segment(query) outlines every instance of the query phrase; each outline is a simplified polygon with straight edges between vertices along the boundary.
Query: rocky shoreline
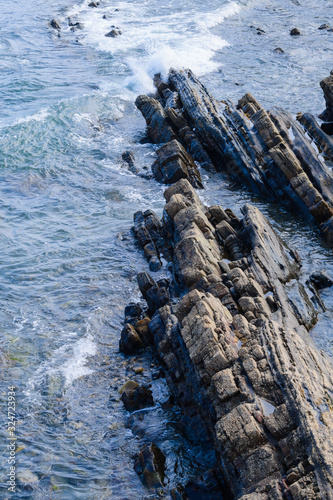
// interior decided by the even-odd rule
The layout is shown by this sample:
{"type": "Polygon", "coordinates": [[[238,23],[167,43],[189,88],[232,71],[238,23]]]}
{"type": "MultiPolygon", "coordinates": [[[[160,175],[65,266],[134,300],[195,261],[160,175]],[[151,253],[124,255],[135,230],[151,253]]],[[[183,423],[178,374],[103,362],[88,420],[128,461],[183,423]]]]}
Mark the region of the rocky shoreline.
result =
{"type": "MultiPolygon", "coordinates": [[[[267,113],[249,93],[235,106],[229,101],[217,102],[190,71],[171,71],[167,82],[155,76],[156,96],[139,96],[136,103],[146,120],[148,140],[160,145],[152,171],[157,181],[172,185],[165,192],[166,203],[162,220],[151,210],[134,214],[134,234],[148,261],[151,272],[159,271],[164,264],[170,272],[170,279],[155,280],[146,272],[138,274],[138,285],[147,305],[145,312],[133,303],[125,309],[125,323],[120,342],[120,350],[129,355],[153,343],[163,364],[168,384],[177,404],[181,407],[183,428],[192,442],[200,442],[215,452],[217,466],[202,479],[203,488],[197,497],[182,487],[170,492],[172,498],[313,499],[333,499],[332,385],[332,360],[314,347],[308,331],[316,321],[316,311],[299,280],[301,262],[296,251],[288,248],[258,209],[247,203],[241,220],[228,208],[218,205],[205,207],[194,189],[203,187],[198,165],[212,172],[223,170],[269,200],[282,201],[290,212],[297,208],[318,224],[329,245],[333,245],[333,174],[323,161],[330,158],[331,139],[310,115],[299,116],[297,121],[281,108],[275,108],[267,113]],[[303,308],[289,295],[286,284],[296,283],[303,308]]],[[[154,488],[163,487],[163,460],[153,444],[142,451],[136,463],[136,469],[147,485],[154,488]]],[[[149,389],[131,384],[123,391],[122,400],[129,411],[152,405],[149,389]]],[[[322,82],[327,105],[323,118],[331,120],[333,76],[322,82]]],[[[332,284],[322,276],[313,277],[312,284],[320,305],[318,288],[332,284]]]]}

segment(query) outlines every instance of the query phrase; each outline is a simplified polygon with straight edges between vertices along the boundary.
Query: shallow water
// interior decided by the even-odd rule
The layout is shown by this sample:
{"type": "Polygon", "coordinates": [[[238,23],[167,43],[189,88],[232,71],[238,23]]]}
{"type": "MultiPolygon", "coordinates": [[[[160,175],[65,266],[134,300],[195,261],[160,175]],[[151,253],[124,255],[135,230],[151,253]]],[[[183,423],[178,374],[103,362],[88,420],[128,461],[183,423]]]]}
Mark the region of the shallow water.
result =
{"type": "MultiPolygon", "coordinates": [[[[149,383],[152,367],[146,358],[127,360],[117,352],[124,307],[129,300],[140,300],[135,273],[147,267],[130,234],[133,212],[149,207],[162,214],[163,188],[154,181],[130,174],[122,163],[121,154],[127,149],[133,150],[139,170],[149,167],[154,159],[154,146],[139,143],[145,123],[133,103],[138,93],[152,91],[152,75],[159,70],[165,74],[170,66],[189,65],[217,97],[237,99],[250,90],[267,107],[279,103],[295,114],[299,110],[318,113],[325,107],[318,81],[332,69],[332,33],[316,29],[333,17],[331,3],[305,0],[296,5],[292,1],[202,2],[171,0],[161,3],[154,0],[123,2],[102,1],[97,9],[88,8],[88,1],[75,4],[68,0],[7,1],[2,8],[3,23],[0,29],[0,163],[1,167],[0,194],[1,281],[0,286],[1,339],[1,425],[2,443],[0,489],[3,498],[64,499],[126,499],[150,497],[133,470],[133,456],[144,442],[155,441],[167,455],[167,477],[172,486],[200,472],[200,465],[179,432],[176,410],[164,407],[169,395],[162,378],[152,385],[157,406],[143,414],[143,422],[137,420],[131,432],[126,426],[127,418],[117,390],[128,377],[149,383]],[[7,388],[11,383],[17,387],[17,477],[20,484],[14,496],[7,491],[8,453],[5,428],[7,388]],[[72,32],[67,23],[68,16],[83,23],[84,29],[72,32]],[[121,29],[123,34],[115,39],[104,36],[113,24],[121,29]],[[46,24],[54,17],[62,24],[60,36],[46,24]],[[290,38],[289,30],[297,25],[303,36],[290,38]],[[132,365],[145,367],[144,375],[134,375],[132,365]],[[282,46],[285,54],[273,54],[275,47],[282,46]],[[265,35],[257,36],[256,27],[266,30],[265,35]]],[[[292,219],[279,205],[270,205],[222,177],[215,178],[204,173],[207,190],[201,194],[205,201],[231,207],[238,213],[246,201],[257,203],[285,239],[297,249],[303,259],[303,282],[312,270],[326,267],[333,275],[333,259],[317,229],[296,213],[292,219]]],[[[317,345],[332,354],[333,301],[329,290],[321,294],[327,308],[312,333],[317,345]]]]}

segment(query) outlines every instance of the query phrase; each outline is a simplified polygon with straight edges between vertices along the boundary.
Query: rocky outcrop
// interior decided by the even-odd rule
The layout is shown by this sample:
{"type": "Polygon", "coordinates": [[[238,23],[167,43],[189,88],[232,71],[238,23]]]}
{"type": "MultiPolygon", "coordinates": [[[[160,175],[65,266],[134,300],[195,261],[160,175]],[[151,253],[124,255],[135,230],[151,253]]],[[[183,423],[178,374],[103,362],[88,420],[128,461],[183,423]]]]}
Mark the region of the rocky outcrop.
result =
{"type": "Polygon", "coordinates": [[[300,262],[297,253],[287,248],[258,209],[250,205],[245,205],[241,221],[231,211],[220,206],[205,207],[188,181],[183,178],[165,191],[166,205],[159,232],[167,248],[173,247],[170,253],[174,278],[179,287],[181,299],[169,299],[176,294],[174,287],[163,279],[156,283],[148,273],[141,273],[137,279],[152,318],[148,327],[160,357],[165,365],[168,384],[182,411],[182,423],[191,439],[211,442],[217,457],[217,465],[232,498],[245,500],[296,499],[333,499],[333,446],[332,365],[326,356],[315,349],[307,331],[311,323],[288,295],[285,283],[297,282],[300,262]]]}
{"type": "Polygon", "coordinates": [[[152,166],[152,170],[155,177],[159,182],[166,184],[172,184],[183,178],[188,179],[193,187],[198,188],[203,188],[200,174],[197,167],[194,162],[193,158],[175,138],[165,144],[156,151],[157,159],[152,166]]]}
{"type": "MultiPolygon", "coordinates": [[[[293,119],[291,115],[279,108],[273,108],[270,112],[266,112],[251,94],[246,94],[235,107],[231,101],[218,102],[194,76],[190,71],[179,71],[171,70],[167,84],[156,76],[155,83],[158,93],[156,97],[140,96],[136,103],[146,120],[148,136],[153,143],[171,143],[175,138],[202,167],[211,170],[226,170],[230,176],[247,184],[254,192],[262,194],[269,200],[281,200],[292,210],[296,207],[316,221],[323,232],[329,244],[333,246],[333,175],[304,132],[303,127],[293,119]]],[[[164,173],[158,172],[159,179],[173,179],[172,174],[173,167],[166,164],[164,173]]],[[[328,140],[327,150],[332,151],[328,140]]],[[[183,175],[191,181],[190,174],[183,175]]]]}
{"type": "Polygon", "coordinates": [[[323,79],[320,83],[320,85],[324,93],[325,100],[326,104],[326,108],[324,111],[320,116],[321,119],[327,122],[329,122],[333,121],[333,75],[331,74],[327,78],[323,79]]]}

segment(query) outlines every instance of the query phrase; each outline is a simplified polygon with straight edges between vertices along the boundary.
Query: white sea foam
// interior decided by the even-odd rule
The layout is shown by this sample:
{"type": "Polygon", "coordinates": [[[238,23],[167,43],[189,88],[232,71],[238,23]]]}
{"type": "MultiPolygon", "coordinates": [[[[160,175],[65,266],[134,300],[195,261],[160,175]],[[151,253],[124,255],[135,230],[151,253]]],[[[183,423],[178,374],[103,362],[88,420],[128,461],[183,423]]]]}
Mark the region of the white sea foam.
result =
{"type": "Polygon", "coordinates": [[[59,368],[65,377],[65,388],[71,385],[73,381],[85,375],[88,375],[94,371],[87,366],[86,365],[88,357],[95,355],[97,351],[97,347],[91,336],[86,337],[82,338],[73,346],[72,350],[73,354],[71,358],[59,368]]]}
{"type": "Polygon", "coordinates": [[[17,120],[12,124],[13,126],[25,123],[28,123],[32,121],[43,122],[49,116],[49,112],[47,108],[42,108],[40,111],[32,115],[29,115],[25,117],[20,118],[17,120]]]}
{"type": "Polygon", "coordinates": [[[119,2],[111,8],[101,6],[97,9],[90,9],[86,0],[81,6],[75,6],[67,14],[79,16],[85,27],[81,34],[83,42],[101,51],[107,52],[119,61],[119,71],[115,78],[120,78],[119,87],[125,85],[132,93],[149,92],[154,90],[152,79],[155,73],[161,73],[165,78],[171,66],[178,69],[189,67],[198,77],[218,69],[219,63],[214,60],[214,55],[228,44],[222,37],[212,33],[211,28],[221,23],[227,18],[240,12],[241,8],[236,2],[228,3],[221,7],[221,3],[216,0],[209,5],[195,3],[190,1],[184,4],[175,0],[170,1],[167,8],[163,7],[154,0],[147,0],[143,2],[119,2]],[[104,36],[110,30],[112,25],[116,26],[122,31],[122,35],[114,38],[104,36]],[[125,75],[125,82],[119,75],[121,74],[125,75]],[[103,19],[103,14],[107,14],[108,19],[103,19]]]}
{"type": "Polygon", "coordinates": [[[65,389],[71,385],[75,380],[83,376],[88,375],[94,371],[86,365],[89,357],[95,355],[97,351],[97,347],[91,335],[89,334],[75,342],[70,344],[66,344],[55,350],[51,357],[42,363],[35,372],[33,376],[28,381],[25,393],[28,397],[39,400],[40,396],[40,389],[46,381],[55,380],[59,380],[59,385],[65,389]]]}
{"type": "Polygon", "coordinates": [[[198,15],[198,21],[197,21],[200,26],[208,28],[212,28],[217,25],[222,23],[227,18],[237,14],[241,11],[241,7],[235,1],[229,4],[206,14],[202,14],[198,15]]]}

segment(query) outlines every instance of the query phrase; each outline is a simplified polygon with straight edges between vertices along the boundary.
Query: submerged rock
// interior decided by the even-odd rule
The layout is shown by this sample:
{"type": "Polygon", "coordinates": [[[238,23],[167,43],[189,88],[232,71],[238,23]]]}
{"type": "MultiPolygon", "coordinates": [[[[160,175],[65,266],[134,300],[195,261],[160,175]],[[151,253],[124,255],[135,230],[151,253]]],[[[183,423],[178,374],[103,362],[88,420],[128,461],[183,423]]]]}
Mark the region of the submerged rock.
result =
{"type": "Polygon", "coordinates": [[[118,28],[113,28],[112,30],[105,34],[106,37],[110,37],[114,38],[121,35],[122,33],[122,31],[118,28]]]}
{"type": "Polygon", "coordinates": [[[326,23],[325,23],[318,27],[319,30],[330,29],[330,26],[326,23]]]}
{"type": "Polygon", "coordinates": [[[136,411],[148,407],[154,406],[154,402],[152,393],[148,388],[141,386],[131,389],[125,389],[122,393],[121,398],[125,407],[129,411],[136,411]]]}
{"type": "Polygon", "coordinates": [[[185,495],[187,500],[224,500],[226,496],[223,491],[225,487],[220,476],[213,470],[211,470],[206,472],[203,476],[191,480],[185,485],[184,490],[185,495]]]}
{"type": "Polygon", "coordinates": [[[141,451],[138,458],[136,460],[134,465],[134,469],[141,479],[146,486],[151,489],[156,489],[164,487],[165,475],[165,465],[166,459],[164,455],[158,447],[153,443],[145,446],[141,451]]]}
{"type": "Polygon", "coordinates": [[[138,172],[138,170],[135,165],[135,157],[133,152],[128,150],[126,150],[122,155],[122,157],[123,161],[127,164],[129,169],[132,173],[137,174],[138,172]]]}
{"type": "Polygon", "coordinates": [[[55,29],[58,30],[62,29],[61,28],[60,25],[56,19],[52,19],[51,23],[50,21],[50,26],[55,29]]]}
{"type": "Polygon", "coordinates": [[[333,281],[331,277],[328,275],[326,271],[318,271],[311,274],[309,279],[312,284],[318,289],[322,289],[330,287],[333,285],[333,281]]]}

